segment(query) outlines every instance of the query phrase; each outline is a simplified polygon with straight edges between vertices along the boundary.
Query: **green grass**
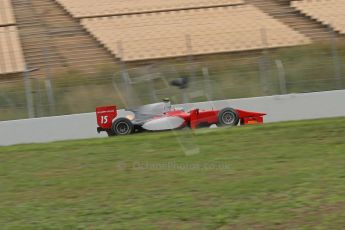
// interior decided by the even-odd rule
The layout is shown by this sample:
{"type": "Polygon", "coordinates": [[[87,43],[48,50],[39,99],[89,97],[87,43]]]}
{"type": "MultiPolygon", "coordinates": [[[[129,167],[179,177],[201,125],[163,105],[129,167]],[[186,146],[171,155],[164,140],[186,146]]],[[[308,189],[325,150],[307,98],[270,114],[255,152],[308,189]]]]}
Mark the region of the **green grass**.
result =
{"type": "Polygon", "coordinates": [[[342,229],[345,223],[345,118],[304,121],[220,129],[202,129],[193,134],[184,131],[136,135],[132,136],[41,144],[23,145],[0,148],[0,229],[34,229],[233,229],[342,229]],[[188,148],[199,148],[199,154],[187,156],[178,143],[189,144],[188,148]]]}

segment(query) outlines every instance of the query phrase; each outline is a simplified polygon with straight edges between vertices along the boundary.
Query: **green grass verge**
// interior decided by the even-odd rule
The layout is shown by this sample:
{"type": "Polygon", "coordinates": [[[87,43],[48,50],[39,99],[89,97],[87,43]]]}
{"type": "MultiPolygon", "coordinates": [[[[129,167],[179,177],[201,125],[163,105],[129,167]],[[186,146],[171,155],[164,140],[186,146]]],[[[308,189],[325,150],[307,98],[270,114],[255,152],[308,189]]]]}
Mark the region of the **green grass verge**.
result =
{"type": "Polygon", "coordinates": [[[266,125],[219,129],[199,129],[192,137],[184,131],[138,135],[122,137],[4,147],[0,147],[0,229],[7,229],[164,229],[342,229],[345,223],[345,118],[292,122],[266,125]],[[186,156],[178,143],[187,143],[186,138],[200,148],[200,154],[186,156]]]}

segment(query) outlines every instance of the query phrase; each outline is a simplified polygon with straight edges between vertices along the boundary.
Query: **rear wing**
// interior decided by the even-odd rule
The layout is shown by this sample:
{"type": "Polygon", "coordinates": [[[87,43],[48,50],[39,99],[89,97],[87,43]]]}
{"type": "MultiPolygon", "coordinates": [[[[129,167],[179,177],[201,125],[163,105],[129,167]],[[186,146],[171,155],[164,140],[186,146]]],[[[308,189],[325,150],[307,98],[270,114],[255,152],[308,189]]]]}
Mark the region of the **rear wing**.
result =
{"type": "Polygon", "coordinates": [[[109,129],[112,127],[112,123],[113,119],[117,116],[117,107],[115,106],[103,106],[101,107],[97,107],[96,109],[97,123],[100,128],[105,129],[109,129]]]}

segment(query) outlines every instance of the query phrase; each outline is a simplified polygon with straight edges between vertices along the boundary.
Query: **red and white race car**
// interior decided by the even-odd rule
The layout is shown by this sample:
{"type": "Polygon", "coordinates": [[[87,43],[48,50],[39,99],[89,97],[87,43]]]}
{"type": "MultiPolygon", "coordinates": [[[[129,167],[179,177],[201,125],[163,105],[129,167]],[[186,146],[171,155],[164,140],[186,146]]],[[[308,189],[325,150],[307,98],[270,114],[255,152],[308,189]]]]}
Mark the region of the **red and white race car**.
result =
{"type": "Polygon", "coordinates": [[[243,125],[263,123],[263,117],[265,113],[246,111],[227,107],[220,110],[206,110],[192,109],[188,111],[178,108],[172,109],[169,100],[164,102],[151,104],[142,106],[135,109],[125,110],[129,114],[124,117],[117,117],[117,106],[105,106],[96,108],[97,122],[98,126],[97,130],[99,133],[103,131],[107,132],[108,136],[121,135],[126,135],[143,131],[158,131],[178,129],[186,127],[194,128],[203,127],[207,127],[214,124],[218,126],[235,126],[239,124],[243,125]]]}

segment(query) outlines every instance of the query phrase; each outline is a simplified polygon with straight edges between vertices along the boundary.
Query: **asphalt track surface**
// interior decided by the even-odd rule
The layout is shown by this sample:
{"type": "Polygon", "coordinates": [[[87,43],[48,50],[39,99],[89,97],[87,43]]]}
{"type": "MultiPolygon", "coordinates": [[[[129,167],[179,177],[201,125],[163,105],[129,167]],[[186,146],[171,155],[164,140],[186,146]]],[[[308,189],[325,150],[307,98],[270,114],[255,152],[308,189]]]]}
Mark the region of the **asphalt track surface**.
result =
{"type": "MultiPolygon", "coordinates": [[[[345,90],[330,91],[310,93],[281,95],[239,99],[205,102],[181,105],[176,105],[176,107],[208,109],[220,109],[226,107],[230,107],[267,113],[265,120],[266,123],[273,122],[299,120],[345,116],[345,90]]],[[[0,122],[0,145],[9,145],[29,143],[42,143],[63,140],[68,140],[104,137],[107,135],[96,133],[96,117],[95,113],[85,113],[79,114],[60,116],[39,118],[0,122]]],[[[118,110],[119,116],[123,116],[126,114],[123,110],[118,110]]]]}

